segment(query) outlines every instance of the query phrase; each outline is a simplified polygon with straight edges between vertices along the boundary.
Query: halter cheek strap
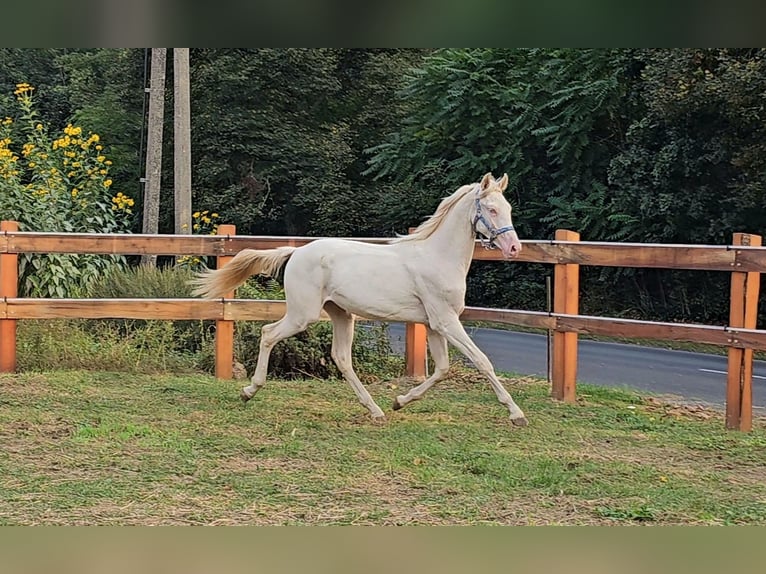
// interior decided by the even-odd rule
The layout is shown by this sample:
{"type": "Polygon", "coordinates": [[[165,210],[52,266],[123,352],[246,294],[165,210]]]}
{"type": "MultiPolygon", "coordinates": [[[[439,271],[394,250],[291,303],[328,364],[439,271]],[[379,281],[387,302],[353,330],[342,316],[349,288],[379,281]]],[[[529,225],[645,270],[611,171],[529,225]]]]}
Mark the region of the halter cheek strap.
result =
{"type": "Polygon", "coordinates": [[[477,191],[475,200],[476,211],[473,223],[474,231],[480,235],[479,239],[482,245],[487,249],[493,249],[497,247],[494,242],[497,237],[502,234],[514,230],[513,224],[500,228],[496,228],[491,222],[487,220],[482,213],[478,189],[477,191]],[[477,225],[478,221],[482,223],[489,233],[489,237],[487,238],[482,237],[483,233],[478,230],[477,225]]]}

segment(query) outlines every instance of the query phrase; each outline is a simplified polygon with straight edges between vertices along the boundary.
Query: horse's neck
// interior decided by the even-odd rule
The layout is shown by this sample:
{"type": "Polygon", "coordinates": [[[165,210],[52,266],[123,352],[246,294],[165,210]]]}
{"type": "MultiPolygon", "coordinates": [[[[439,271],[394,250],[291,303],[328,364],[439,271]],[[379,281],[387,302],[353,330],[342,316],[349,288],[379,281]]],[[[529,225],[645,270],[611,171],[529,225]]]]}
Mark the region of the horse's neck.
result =
{"type": "Polygon", "coordinates": [[[473,257],[475,238],[475,233],[469,217],[469,212],[473,204],[474,193],[468,193],[449,212],[436,230],[423,242],[426,249],[433,250],[434,255],[442,259],[440,264],[451,263],[459,264],[463,273],[467,274],[473,257]]]}

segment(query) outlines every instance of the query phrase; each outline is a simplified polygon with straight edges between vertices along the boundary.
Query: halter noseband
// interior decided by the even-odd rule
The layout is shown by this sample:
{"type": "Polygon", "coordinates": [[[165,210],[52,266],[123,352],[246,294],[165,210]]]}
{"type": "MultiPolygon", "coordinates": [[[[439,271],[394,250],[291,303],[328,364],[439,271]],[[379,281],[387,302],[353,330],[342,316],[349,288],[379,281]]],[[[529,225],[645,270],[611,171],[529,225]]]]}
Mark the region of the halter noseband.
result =
{"type": "Polygon", "coordinates": [[[502,234],[510,231],[514,231],[513,225],[509,225],[498,229],[489,221],[485,218],[481,211],[480,196],[479,198],[480,189],[477,189],[475,200],[476,211],[473,223],[474,231],[479,234],[479,241],[485,249],[493,249],[498,248],[494,242],[497,237],[502,234]],[[478,230],[477,227],[477,222],[482,222],[489,233],[489,237],[485,238],[483,233],[478,230]]]}

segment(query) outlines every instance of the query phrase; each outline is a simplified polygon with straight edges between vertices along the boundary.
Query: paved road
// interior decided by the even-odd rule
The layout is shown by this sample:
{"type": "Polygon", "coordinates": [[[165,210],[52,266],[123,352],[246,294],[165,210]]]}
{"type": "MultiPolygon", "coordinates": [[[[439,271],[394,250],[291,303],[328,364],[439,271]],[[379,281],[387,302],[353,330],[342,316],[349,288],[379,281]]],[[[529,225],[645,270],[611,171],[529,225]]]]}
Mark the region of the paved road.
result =
{"type": "MultiPolygon", "coordinates": [[[[578,347],[578,381],[617,388],[628,388],[679,397],[686,401],[721,406],[725,404],[727,358],[721,356],[612,343],[580,340],[578,347]]],[[[469,329],[468,332],[476,343],[490,358],[498,371],[546,377],[547,336],[492,329],[469,329]]],[[[756,361],[754,367],[753,392],[753,404],[756,411],[766,414],[766,361],[756,361]]],[[[403,351],[404,325],[396,323],[389,326],[394,349],[403,351]]]]}

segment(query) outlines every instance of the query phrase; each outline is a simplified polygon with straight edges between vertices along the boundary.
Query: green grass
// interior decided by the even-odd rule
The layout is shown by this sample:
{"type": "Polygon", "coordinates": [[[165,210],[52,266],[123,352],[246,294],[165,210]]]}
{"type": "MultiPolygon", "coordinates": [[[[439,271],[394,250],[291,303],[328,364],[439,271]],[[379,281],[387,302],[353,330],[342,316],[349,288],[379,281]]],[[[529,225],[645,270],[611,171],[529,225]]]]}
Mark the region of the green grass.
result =
{"type": "Polygon", "coordinates": [[[513,428],[488,386],[464,371],[432,390],[423,400],[393,413],[390,403],[410,383],[369,384],[370,391],[389,416],[386,425],[373,424],[344,381],[271,381],[247,406],[239,403],[237,382],[220,383],[207,376],[137,375],[72,371],[0,376],[0,525],[70,524],[766,524],[766,425],[760,420],[751,434],[723,431],[722,414],[664,404],[626,392],[581,386],[578,404],[566,405],[550,401],[545,383],[529,378],[507,380],[508,387],[531,421],[529,428],[513,428]]]}

